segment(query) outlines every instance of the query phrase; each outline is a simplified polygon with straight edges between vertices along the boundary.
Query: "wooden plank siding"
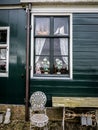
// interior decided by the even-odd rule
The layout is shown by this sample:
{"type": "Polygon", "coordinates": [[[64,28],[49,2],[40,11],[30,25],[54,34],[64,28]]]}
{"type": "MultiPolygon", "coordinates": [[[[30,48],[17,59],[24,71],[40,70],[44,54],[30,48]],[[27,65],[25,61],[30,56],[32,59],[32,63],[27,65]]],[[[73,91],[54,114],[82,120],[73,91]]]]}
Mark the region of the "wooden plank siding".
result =
{"type": "Polygon", "coordinates": [[[20,0],[8,0],[10,1],[6,0],[1,0],[0,3],[0,5],[9,5],[14,4],[12,5],[16,4],[20,4],[20,0]]]}
{"type": "Polygon", "coordinates": [[[73,20],[73,50],[74,53],[73,58],[74,64],[73,62],[74,66],[74,70],[78,70],[79,67],[79,70],[87,71],[86,75],[88,73],[89,73],[93,75],[97,75],[96,76],[97,79],[98,69],[98,59],[97,61],[98,55],[98,33],[97,29],[98,31],[97,25],[98,27],[98,14],[92,15],[94,14],[89,15],[91,14],[75,14],[73,20]]]}
{"type": "MultiPolygon", "coordinates": [[[[42,91],[46,93],[48,99],[47,106],[51,106],[52,104],[52,97],[58,96],[71,97],[98,97],[98,13],[73,13],[73,79],[71,80],[52,80],[46,79],[48,80],[42,79],[44,80],[38,79],[30,79],[30,96],[34,91],[38,91],[38,90],[42,91]]],[[[26,22],[25,10],[21,9],[18,10],[16,9],[12,10],[0,10],[0,26],[10,26],[10,45],[9,66],[9,77],[0,77],[0,103],[24,103],[25,91],[25,60],[26,39],[26,32],[25,28],[26,22]],[[22,75],[24,75],[24,78],[22,78],[22,75]]]]}
{"type": "Polygon", "coordinates": [[[13,103],[14,104],[22,104],[24,103],[25,83],[25,78],[22,78],[22,74],[26,75],[25,74],[25,49],[26,38],[25,27],[26,23],[25,22],[26,20],[25,15],[25,11],[22,9],[14,9],[7,10],[8,9],[4,10],[0,10],[0,27],[4,27],[9,26],[10,28],[10,34],[9,51],[9,76],[7,77],[0,77],[0,103],[7,104],[13,103]]]}
{"type": "Polygon", "coordinates": [[[77,97],[98,97],[98,13],[74,13],[73,16],[73,79],[71,80],[45,80],[31,79],[30,86],[30,95],[34,91],[40,90],[45,92],[47,94],[48,98],[48,103],[52,102],[51,101],[51,97],[53,96],[56,97],[54,96],[77,97]]]}

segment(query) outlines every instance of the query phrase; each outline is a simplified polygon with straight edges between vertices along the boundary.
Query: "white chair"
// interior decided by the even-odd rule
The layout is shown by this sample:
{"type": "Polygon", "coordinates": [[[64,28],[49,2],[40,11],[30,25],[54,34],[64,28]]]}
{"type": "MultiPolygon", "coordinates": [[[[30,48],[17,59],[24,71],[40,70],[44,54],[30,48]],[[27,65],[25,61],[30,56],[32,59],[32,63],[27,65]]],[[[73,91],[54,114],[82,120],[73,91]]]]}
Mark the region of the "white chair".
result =
{"type": "Polygon", "coordinates": [[[35,127],[44,128],[47,126],[48,120],[48,116],[46,114],[46,110],[45,105],[47,101],[46,95],[42,92],[41,91],[37,91],[33,93],[30,98],[31,107],[30,112],[30,130],[31,130],[35,127]]]}

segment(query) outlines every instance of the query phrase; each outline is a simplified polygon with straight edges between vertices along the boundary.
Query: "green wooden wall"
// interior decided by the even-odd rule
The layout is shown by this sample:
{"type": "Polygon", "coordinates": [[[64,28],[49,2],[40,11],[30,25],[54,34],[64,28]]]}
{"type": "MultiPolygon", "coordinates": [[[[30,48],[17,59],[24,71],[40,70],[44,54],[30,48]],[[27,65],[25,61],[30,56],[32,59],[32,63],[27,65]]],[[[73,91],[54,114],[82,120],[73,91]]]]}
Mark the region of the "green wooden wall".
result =
{"type": "Polygon", "coordinates": [[[26,39],[25,28],[26,22],[25,11],[21,9],[17,9],[19,10],[0,10],[0,26],[8,26],[10,27],[10,31],[9,54],[9,76],[7,77],[0,77],[0,103],[13,103],[13,104],[17,103],[19,104],[24,103],[25,89],[25,78],[21,76],[24,75],[25,75],[25,53],[26,39]]]}
{"type": "MultiPolygon", "coordinates": [[[[73,16],[73,79],[71,80],[52,80],[30,79],[30,95],[35,91],[41,90],[42,91],[46,93],[48,99],[47,106],[51,106],[52,104],[52,96],[58,96],[87,97],[98,97],[98,44],[98,13],[74,13],[73,16]]],[[[0,77],[0,103],[3,103],[24,104],[25,92],[25,73],[26,45],[26,32],[25,28],[26,22],[26,17],[25,10],[21,9],[17,9],[12,10],[0,10],[0,26],[10,26],[10,44],[9,49],[10,47],[9,64],[9,77],[0,77]]]]}
{"type": "Polygon", "coordinates": [[[0,5],[7,5],[16,4],[20,4],[20,0],[0,0],[0,5]]]}
{"type": "Polygon", "coordinates": [[[34,91],[40,90],[45,92],[47,94],[48,100],[48,104],[50,105],[52,104],[51,99],[52,96],[63,96],[68,97],[66,96],[79,97],[98,97],[98,13],[82,13],[74,13],[73,16],[73,79],[71,80],[31,80],[30,91],[30,95],[34,91]]]}

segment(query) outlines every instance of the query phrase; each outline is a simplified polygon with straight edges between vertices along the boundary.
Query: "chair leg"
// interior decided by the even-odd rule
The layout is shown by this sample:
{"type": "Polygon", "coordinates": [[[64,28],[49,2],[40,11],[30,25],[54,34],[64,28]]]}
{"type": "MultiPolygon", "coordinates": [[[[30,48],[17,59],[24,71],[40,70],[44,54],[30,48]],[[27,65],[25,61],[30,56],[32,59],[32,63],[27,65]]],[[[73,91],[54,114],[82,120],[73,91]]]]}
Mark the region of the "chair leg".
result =
{"type": "Polygon", "coordinates": [[[44,130],[48,130],[48,126],[46,126],[45,125],[44,130]]]}

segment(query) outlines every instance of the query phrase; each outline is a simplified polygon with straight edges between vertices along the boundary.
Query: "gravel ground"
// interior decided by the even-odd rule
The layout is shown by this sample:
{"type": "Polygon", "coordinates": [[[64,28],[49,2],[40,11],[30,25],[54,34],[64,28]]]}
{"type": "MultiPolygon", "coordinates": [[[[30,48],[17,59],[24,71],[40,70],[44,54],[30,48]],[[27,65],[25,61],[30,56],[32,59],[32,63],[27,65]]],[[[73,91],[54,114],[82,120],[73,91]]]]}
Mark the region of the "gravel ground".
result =
{"type": "MultiPolygon", "coordinates": [[[[4,116],[8,107],[9,108],[11,109],[11,122],[8,124],[4,124],[4,117],[3,119],[3,123],[0,124],[0,130],[30,130],[30,122],[26,122],[25,119],[25,106],[19,105],[0,105],[0,112],[4,112],[4,116]]],[[[62,121],[61,123],[62,117],[62,110],[61,108],[59,112],[58,111],[59,109],[54,109],[51,111],[52,108],[48,108],[47,110],[47,114],[49,118],[48,129],[49,130],[62,130],[62,121]],[[57,119],[56,121],[54,120],[57,119]]],[[[34,130],[38,130],[36,127],[34,130]]]]}
{"type": "MultiPolygon", "coordinates": [[[[8,107],[9,108],[11,109],[11,122],[8,124],[4,124],[4,117],[3,119],[3,123],[0,123],[0,130],[30,130],[30,122],[26,122],[25,119],[25,106],[21,105],[2,105],[1,103],[0,108],[0,113],[3,112],[5,116],[5,114],[8,107]]],[[[60,108],[55,108],[51,107],[53,108],[48,108],[47,110],[47,114],[49,118],[48,126],[48,130],[62,130],[62,113],[63,115],[62,110],[64,109],[60,108]]],[[[65,130],[98,130],[98,128],[96,125],[95,127],[89,126],[83,126],[83,128],[80,124],[80,121],[78,120],[72,119],[74,120],[68,120],[66,121],[65,119],[65,130]]],[[[36,127],[34,130],[38,130],[36,127]]]]}
{"type": "MultiPolygon", "coordinates": [[[[30,122],[26,122],[25,119],[25,106],[19,105],[2,105],[1,103],[0,108],[0,112],[3,112],[4,113],[4,117],[5,115],[7,108],[10,108],[11,110],[11,122],[8,124],[4,124],[4,118],[3,119],[3,123],[0,124],[0,130],[30,130],[30,122]]],[[[62,119],[62,109],[53,109],[52,111],[52,108],[48,108],[47,110],[47,114],[49,118],[48,129],[49,130],[62,130],[62,121],[61,123],[62,119]]],[[[34,130],[38,130],[36,127],[34,130]]]]}
{"type": "Polygon", "coordinates": [[[25,107],[20,105],[19,106],[17,105],[0,105],[0,112],[4,112],[4,116],[8,107],[9,108],[11,109],[11,122],[8,124],[4,124],[4,119],[3,117],[3,121],[0,125],[0,130],[29,130],[30,128],[30,122],[25,122],[25,107]]]}

